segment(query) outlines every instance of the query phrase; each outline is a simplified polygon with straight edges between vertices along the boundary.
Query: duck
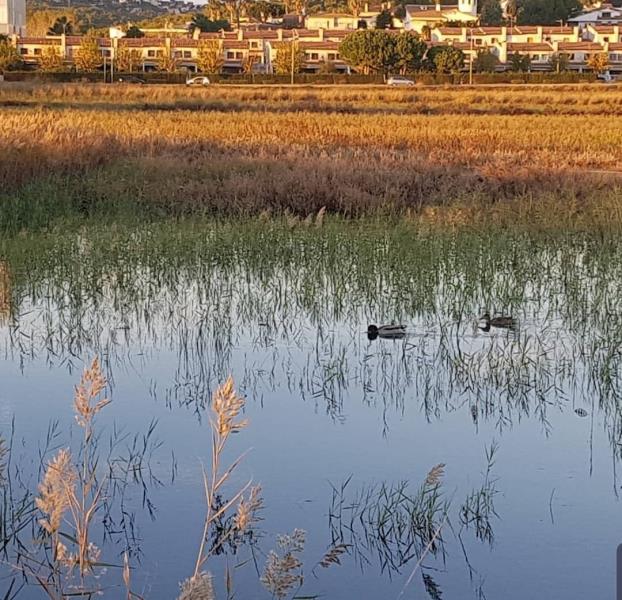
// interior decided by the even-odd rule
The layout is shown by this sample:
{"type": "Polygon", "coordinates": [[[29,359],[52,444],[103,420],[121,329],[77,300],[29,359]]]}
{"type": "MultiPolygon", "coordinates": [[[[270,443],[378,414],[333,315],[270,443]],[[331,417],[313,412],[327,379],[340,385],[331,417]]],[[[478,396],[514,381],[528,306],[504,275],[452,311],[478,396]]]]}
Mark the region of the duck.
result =
{"type": "Polygon", "coordinates": [[[406,334],[406,328],[404,325],[394,324],[378,326],[374,324],[370,324],[368,327],[367,332],[368,339],[373,340],[378,337],[388,339],[402,339],[406,334]]]}
{"type": "Polygon", "coordinates": [[[483,331],[488,331],[491,326],[499,328],[513,329],[516,325],[516,321],[513,317],[509,316],[496,316],[491,318],[488,312],[480,317],[480,321],[484,323],[483,331]]]}

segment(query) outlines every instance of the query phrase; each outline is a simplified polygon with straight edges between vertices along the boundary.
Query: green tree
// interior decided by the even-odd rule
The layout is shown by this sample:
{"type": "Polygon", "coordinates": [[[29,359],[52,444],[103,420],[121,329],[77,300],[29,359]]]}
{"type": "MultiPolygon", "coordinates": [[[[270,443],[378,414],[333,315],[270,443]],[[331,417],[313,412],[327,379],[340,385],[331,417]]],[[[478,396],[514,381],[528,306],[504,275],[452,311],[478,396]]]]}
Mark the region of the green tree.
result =
{"type": "Polygon", "coordinates": [[[551,70],[557,73],[567,71],[569,67],[569,58],[568,54],[562,53],[553,53],[550,58],[548,62],[551,70]]]}
{"type": "Polygon", "coordinates": [[[53,72],[62,70],[64,66],[60,50],[57,46],[46,46],[43,50],[38,62],[39,66],[39,69],[45,72],[53,72]]]}
{"type": "Polygon", "coordinates": [[[0,41],[0,73],[19,68],[22,64],[22,60],[17,50],[7,39],[0,41]]]}
{"type": "Polygon", "coordinates": [[[294,73],[300,73],[302,69],[304,58],[304,54],[300,47],[299,43],[295,41],[288,42],[280,42],[275,45],[276,51],[276,55],[273,67],[276,73],[282,75],[291,73],[292,69],[292,54],[293,52],[294,73]]]}
{"type": "Polygon", "coordinates": [[[424,56],[427,49],[426,43],[419,38],[415,33],[404,31],[395,36],[395,59],[394,66],[398,69],[401,74],[417,71],[422,68],[424,56]]]}
{"type": "Polygon", "coordinates": [[[601,52],[603,53],[594,53],[588,57],[587,62],[588,67],[598,74],[601,74],[609,68],[609,61],[607,53],[601,52]]]}
{"type": "Polygon", "coordinates": [[[223,45],[222,40],[202,40],[198,48],[197,57],[197,66],[200,72],[214,74],[220,73],[224,62],[223,55],[223,45]]]}
{"type": "Polygon", "coordinates": [[[265,0],[254,0],[254,1],[247,3],[245,7],[245,11],[248,16],[257,21],[264,23],[269,19],[279,17],[284,14],[284,8],[282,4],[265,0]]]}
{"type": "Polygon", "coordinates": [[[396,65],[396,45],[395,36],[384,30],[374,29],[376,30],[361,30],[348,34],[340,45],[339,53],[347,63],[366,74],[377,72],[387,73],[396,65]]]}
{"type": "Polygon", "coordinates": [[[47,35],[63,35],[61,34],[71,35],[73,32],[73,23],[64,15],[57,18],[51,27],[47,30],[47,35]]]}
{"type": "Polygon", "coordinates": [[[481,11],[480,16],[480,24],[484,26],[498,26],[503,24],[503,12],[499,0],[483,0],[480,6],[481,11]]]}
{"type": "Polygon", "coordinates": [[[226,20],[212,20],[202,13],[198,13],[193,16],[191,23],[191,29],[198,29],[202,32],[216,32],[222,30],[230,30],[230,23],[226,20]]]}
{"type": "Polygon", "coordinates": [[[460,50],[452,46],[434,46],[428,50],[427,57],[427,61],[429,68],[439,73],[443,73],[447,74],[460,72],[464,67],[465,54],[460,50]]]}
{"type": "Polygon", "coordinates": [[[126,37],[129,38],[141,38],[145,37],[145,33],[138,27],[136,25],[132,25],[127,29],[126,33],[126,37]]]}
{"type": "Polygon", "coordinates": [[[376,29],[388,29],[392,28],[393,22],[393,18],[391,13],[388,9],[384,9],[376,16],[376,29]]]}
{"type": "Polygon", "coordinates": [[[531,62],[531,58],[528,54],[513,53],[509,57],[510,70],[516,72],[526,72],[530,70],[531,62]]]}
{"type": "Polygon", "coordinates": [[[474,61],[473,68],[475,72],[486,72],[491,73],[495,72],[499,61],[498,57],[492,52],[487,49],[485,50],[481,50],[477,52],[477,55],[474,61]]]}
{"type": "Polygon", "coordinates": [[[519,24],[534,25],[553,25],[561,21],[566,21],[571,17],[580,12],[584,8],[579,0],[517,0],[517,21],[519,24]]]}
{"type": "Polygon", "coordinates": [[[97,70],[103,63],[102,55],[98,44],[98,40],[92,32],[82,37],[82,38],[80,47],[74,52],[74,62],[78,71],[91,72],[97,70]]]}

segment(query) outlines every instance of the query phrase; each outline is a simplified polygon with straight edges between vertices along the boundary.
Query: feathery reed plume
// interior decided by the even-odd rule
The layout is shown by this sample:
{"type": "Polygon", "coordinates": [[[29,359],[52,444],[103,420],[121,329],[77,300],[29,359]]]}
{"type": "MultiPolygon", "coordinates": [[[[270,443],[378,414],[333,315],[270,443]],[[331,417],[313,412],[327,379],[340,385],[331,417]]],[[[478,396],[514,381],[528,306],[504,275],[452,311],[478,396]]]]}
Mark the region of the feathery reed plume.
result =
{"type": "Polygon", "coordinates": [[[236,423],[235,420],[244,405],[244,399],[236,395],[231,375],[224,384],[216,390],[213,400],[212,408],[216,418],[215,425],[219,435],[222,437],[228,436],[230,432],[242,430],[247,424],[246,420],[241,421],[236,423]]]}
{"type": "Polygon", "coordinates": [[[327,568],[334,564],[341,565],[340,559],[339,557],[343,554],[347,552],[348,546],[345,544],[341,543],[331,547],[325,554],[319,562],[320,567],[327,568]]]}
{"type": "Polygon", "coordinates": [[[181,592],[177,600],[215,600],[215,596],[212,583],[212,578],[210,574],[203,572],[184,581],[181,585],[181,592]]]}
{"type": "Polygon", "coordinates": [[[261,496],[261,485],[256,485],[251,488],[248,499],[241,497],[238,506],[237,512],[234,519],[234,524],[239,533],[242,533],[259,520],[257,513],[263,506],[263,499],[261,496]]]}
{"type": "Polygon", "coordinates": [[[433,487],[439,485],[444,474],[445,464],[443,463],[439,463],[431,469],[427,475],[425,482],[425,486],[433,487]]]}
{"type": "Polygon", "coordinates": [[[264,572],[260,579],[265,588],[277,598],[281,599],[286,597],[295,586],[302,587],[303,579],[302,569],[303,563],[296,555],[304,550],[306,531],[295,528],[291,535],[282,535],[277,537],[277,544],[283,555],[281,556],[274,551],[269,551],[264,572]]]}
{"type": "Polygon", "coordinates": [[[223,451],[230,434],[241,430],[248,424],[247,420],[238,420],[239,415],[244,406],[244,399],[236,394],[232,376],[214,392],[212,404],[213,415],[210,421],[212,436],[212,459],[210,472],[203,471],[204,487],[207,507],[202,536],[196,561],[193,580],[201,576],[203,566],[211,554],[223,546],[229,537],[237,532],[248,529],[256,519],[256,513],[262,506],[259,485],[251,489],[248,500],[244,500],[243,495],[250,486],[250,482],[224,503],[218,502],[219,492],[243,457],[238,457],[227,469],[221,472],[220,464],[223,451]],[[209,550],[205,549],[210,527],[239,501],[238,509],[234,519],[234,527],[218,537],[209,550]]]}
{"type": "Polygon", "coordinates": [[[89,427],[95,415],[111,401],[105,398],[101,399],[94,404],[92,403],[100,396],[106,385],[106,381],[102,373],[98,358],[96,357],[92,362],[90,367],[84,371],[80,383],[75,389],[74,406],[76,413],[76,421],[83,427],[89,427]]]}
{"type": "Polygon", "coordinates": [[[57,535],[63,516],[70,507],[75,498],[75,491],[78,474],[72,462],[72,457],[69,449],[60,449],[57,454],[48,464],[43,480],[39,486],[39,496],[36,500],[36,506],[47,516],[40,520],[40,524],[49,534],[57,535]]]}

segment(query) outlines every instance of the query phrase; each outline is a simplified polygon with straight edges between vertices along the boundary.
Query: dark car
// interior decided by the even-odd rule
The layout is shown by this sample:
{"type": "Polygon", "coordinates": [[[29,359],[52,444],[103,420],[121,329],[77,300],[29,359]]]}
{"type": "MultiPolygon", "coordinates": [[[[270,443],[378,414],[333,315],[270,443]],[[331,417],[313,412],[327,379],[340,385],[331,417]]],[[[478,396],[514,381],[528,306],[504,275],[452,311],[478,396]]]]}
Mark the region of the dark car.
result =
{"type": "Polygon", "coordinates": [[[135,84],[141,85],[146,83],[145,80],[135,76],[123,76],[118,78],[118,82],[120,83],[135,84]]]}

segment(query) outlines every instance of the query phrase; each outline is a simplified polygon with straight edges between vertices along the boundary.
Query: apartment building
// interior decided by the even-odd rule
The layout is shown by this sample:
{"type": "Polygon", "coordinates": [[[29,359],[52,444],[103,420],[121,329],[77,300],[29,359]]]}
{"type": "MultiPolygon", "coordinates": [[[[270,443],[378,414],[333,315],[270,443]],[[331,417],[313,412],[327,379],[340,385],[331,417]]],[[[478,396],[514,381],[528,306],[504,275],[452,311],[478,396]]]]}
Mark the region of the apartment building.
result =
{"type": "MultiPolygon", "coordinates": [[[[121,46],[131,50],[136,70],[156,70],[163,56],[174,57],[177,67],[195,71],[200,47],[205,40],[218,40],[223,62],[223,71],[232,73],[246,71],[272,74],[280,43],[294,40],[303,56],[303,71],[313,73],[329,68],[341,72],[349,72],[349,68],[339,53],[340,43],[352,31],[348,29],[253,29],[246,28],[231,32],[201,33],[197,30],[194,35],[178,36],[153,36],[141,38],[99,38],[98,42],[102,56],[107,62],[115,59],[121,46]]],[[[480,50],[487,50],[499,57],[499,70],[506,68],[513,54],[530,55],[532,70],[548,70],[553,54],[563,54],[568,57],[570,69],[584,71],[590,57],[596,53],[608,53],[611,71],[622,72],[622,48],[621,27],[616,25],[588,26],[583,32],[579,27],[548,27],[542,26],[514,27],[439,27],[432,29],[430,45],[451,45],[462,50],[468,59],[474,59],[480,50]]],[[[68,66],[73,62],[73,57],[82,42],[79,36],[52,36],[33,38],[13,35],[12,39],[26,63],[35,67],[46,46],[55,46],[68,66]]]]}

